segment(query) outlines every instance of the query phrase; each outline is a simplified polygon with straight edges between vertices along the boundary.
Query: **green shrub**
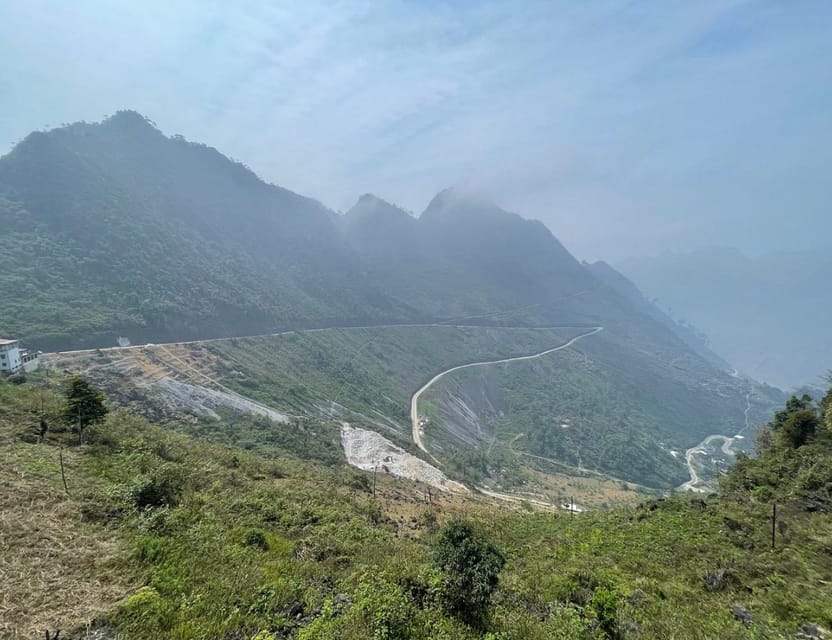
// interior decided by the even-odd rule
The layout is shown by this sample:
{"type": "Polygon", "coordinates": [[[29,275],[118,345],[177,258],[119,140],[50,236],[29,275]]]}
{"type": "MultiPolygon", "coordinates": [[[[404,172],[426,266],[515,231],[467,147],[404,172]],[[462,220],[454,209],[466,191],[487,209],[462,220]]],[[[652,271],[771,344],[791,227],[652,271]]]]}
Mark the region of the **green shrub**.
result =
{"type": "Polygon", "coordinates": [[[426,626],[423,615],[417,610],[412,601],[399,586],[381,577],[363,575],[360,579],[355,602],[351,604],[339,598],[328,599],[322,608],[321,615],[298,634],[298,640],[339,640],[343,638],[371,638],[375,640],[415,640],[434,636],[425,634],[426,626]]]}
{"type": "Polygon", "coordinates": [[[505,557],[494,545],[477,537],[469,524],[455,519],[444,526],[434,546],[433,552],[435,565],[443,572],[445,580],[442,589],[443,601],[450,612],[472,625],[480,625],[484,622],[491,595],[497,584],[500,572],[505,564],[505,557]]]}
{"type": "Polygon", "coordinates": [[[245,546],[256,548],[265,551],[269,549],[269,545],[265,533],[260,529],[251,528],[247,530],[243,535],[242,543],[245,546]]]}
{"type": "Polygon", "coordinates": [[[602,587],[596,589],[593,594],[589,607],[594,613],[599,623],[600,628],[605,634],[607,638],[614,639],[619,638],[617,620],[618,598],[615,593],[602,587]]]}
{"type": "Polygon", "coordinates": [[[160,629],[168,629],[171,623],[173,611],[171,605],[163,599],[155,588],[148,586],[143,586],[125,600],[120,608],[120,616],[124,621],[126,626],[141,629],[151,628],[160,629]]]}
{"type": "Polygon", "coordinates": [[[128,491],[129,498],[135,507],[139,509],[175,506],[182,490],[182,482],[180,476],[168,468],[162,468],[149,475],[136,477],[130,485],[128,491]]]}

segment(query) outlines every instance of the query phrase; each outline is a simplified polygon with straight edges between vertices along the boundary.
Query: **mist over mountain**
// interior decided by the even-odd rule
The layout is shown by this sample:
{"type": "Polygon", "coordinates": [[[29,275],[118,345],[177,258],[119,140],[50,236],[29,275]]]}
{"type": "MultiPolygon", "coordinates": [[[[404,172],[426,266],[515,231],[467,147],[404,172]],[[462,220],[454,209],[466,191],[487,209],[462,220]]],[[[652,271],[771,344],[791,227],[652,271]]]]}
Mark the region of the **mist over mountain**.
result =
{"type": "Polygon", "coordinates": [[[0,638],[62,640],[649,640],[832,640],[832,215],[832,125],[832,2],[828,0],[357,2],[57,2],[1,0],[0,25],[0,638]]]}
{"type": "Polygon", "coordinates": [[[689,322],[707,335],[714,350],[743,372],[756,378],[785,387],[818,383],[832,363],[832,341],[827,327],[832,314],[832,299],[828,294],[832,273],[832,258],[829,251],[778,253],[749,257],[733,248],[707,248],[686,253],[664,253],[656,257],[634,258],[621,262],[620,266],[658,306],[675,318],[689,322]]]}
{"type": "Polygon", "coordinates": [[[440,192],[418,218],[369,194],[341,217],[316,201],[260,180],[253,172],[211,148],[162,134],[150,121],[136,112],[122,111],[98,124],[79,123],[29,136],[0,161],[0,213],[4,225],[3,294],[13,301],[0,330],[52,347],[108,345],[117,334],[144,340],[219,337],[302,326],[326,326],[474,317],[490,322],[609,324],[636,327],[657,342],[675,341],[674,335],[572,257],[544,225],[504,211],[491,202],[456,188],[440,192]]]}
{"type": "MultiPolygon", "coordinates": [[[[728,376],[725,363],[688,329],[671,320],[608,265],[579,263],[544,224],[506,211],[481,196],[453,187],[438,193],[418,218],[368,193],[343,215],[332,212],[315,200],[261,181],[252,171],[208,147],[165,135],[143,116],[127,110],[97,124],[79,123],[29,136],[0,161],[0,222],[5,230],[0,255],[0,296],[10,301],[0,320],[0,332],[43,350],[111,346],[122,336],[138,344],[233,337],[300,329],[411,324],[590,329],[604,329],[585,346],[580,367],[588,367],[585,386],[614,400],[621,412],[602,413],[580,433],[587,450],[603,442],[609,454],[595,463],[600,469],[628,475],[627,460],[640,459],[638,479],[667,486],[684,478],[684,464],[667,453],[667,447],[688,448],[710,433],[742,429],[750,397],[763,409],[777,393],[728,376]]],[[[546,416],[557,409],[540,406],[526,418],[536,455],[572,457],[574,444],[545,433],[546,416]]],[[[473,401],[467,410],[485,424],[495,403],[473,401]]],[[[580,411],[587,401],[579,392],[563,410],[580,411]]],[[[485,437],[480,432],[452,445],[458,447],[485,437]]],[[[472,397],[488,397],[488,380],[472,397]]],[[[448,421],[469,419],[449,408],[448,421]]],[[[518,397],[515,406],[535,406],[518,397]]],[[[538,380],[532,378],[523,388],[533,389],[538,380]]]]}

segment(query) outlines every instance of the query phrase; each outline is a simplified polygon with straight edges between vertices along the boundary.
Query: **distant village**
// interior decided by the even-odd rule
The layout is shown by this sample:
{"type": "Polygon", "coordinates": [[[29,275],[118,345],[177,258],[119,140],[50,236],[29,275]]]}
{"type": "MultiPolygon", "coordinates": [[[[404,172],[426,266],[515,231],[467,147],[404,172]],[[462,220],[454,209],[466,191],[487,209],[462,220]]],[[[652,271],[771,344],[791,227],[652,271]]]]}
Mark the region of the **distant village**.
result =
{"type": "Polygon", "coordinates": [[[19,346],[19,341],[10,339],[4,339],[0,338],[0,375],[7,376],[31,372],[37,369],[40,364],[40,357],[43,352],[24,349],[19,346]]]}

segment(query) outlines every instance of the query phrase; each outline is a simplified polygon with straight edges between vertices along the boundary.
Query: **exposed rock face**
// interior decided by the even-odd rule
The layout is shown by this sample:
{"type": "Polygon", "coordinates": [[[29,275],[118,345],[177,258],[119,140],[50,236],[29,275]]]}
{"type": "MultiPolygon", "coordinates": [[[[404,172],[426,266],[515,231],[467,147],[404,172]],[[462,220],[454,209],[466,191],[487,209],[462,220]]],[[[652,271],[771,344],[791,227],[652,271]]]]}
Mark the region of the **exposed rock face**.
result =
{"type": "Polygon", "coordinates": [[[261,404],[239,395],[181,382],[167,376],[155,381],[154,387],[166,402],[176,409],[180,409],[215,418],[219,417],[213,409],[223,406],[245,413],[264,416],[275,422],[285,423],[289,421],[287,416],[261,404]]]}
{"type": "Polygon", "coordinates": [[[813,623],[806,623],[802,625],[800,633],[798,634],[798,638],[812,640],[822,640],[829,637],[829,632],[818,625],[813,623]]]}
{"type": "Polygon", "coordinates": [[[353,466],[366,471],[378,470],[400,478],[406,478],[423,482],[444,491],[469,492],[465,486],[449,479],[440,470],[392,443],[376,432],[353,427],[343,422],[341,429],[341,441],[348,463],[353,466]]]}

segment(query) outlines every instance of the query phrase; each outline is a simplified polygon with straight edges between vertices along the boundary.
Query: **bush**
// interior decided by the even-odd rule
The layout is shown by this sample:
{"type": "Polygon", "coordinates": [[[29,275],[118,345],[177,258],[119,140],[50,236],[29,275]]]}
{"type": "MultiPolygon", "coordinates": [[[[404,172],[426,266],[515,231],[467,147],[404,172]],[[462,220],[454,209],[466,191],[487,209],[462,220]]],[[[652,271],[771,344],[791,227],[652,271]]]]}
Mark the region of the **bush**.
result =
{"type": "Polygon", "coordinates": [[[172,608],[153,587],[145,586],[139,589],[132,595],[125,600],[121,607],[121,616],[126,619],[128,627],[134,627],[140,629],[148,628],[165,629],[169,627],[172,614],[172,608]]]}
{"type": "Polygon", "coordinates": [[[182,483],[172,472],[165,470],[155,472],[149,476],[141,476],[136,478],[128,489],[128,496],[133,505],[139,509],[175,506],[177,502],[182,489],[182,483]]]}
{"type": "Polygon", "coordinates": [[[256,548],[265,551],[269,549],[269,545],[265,534],[262,530],[253,528],[246,531],[243,535],[242,542],[244,546],[256,548]]]}
{"type": "Polygon", "coordinates": [[[445,578],[442,590],[443,601],[448,611],[472,625],[479,626],[484,622],[491,595],[497,584],[500,572],[505,564],[505,559],[502,553],[492,544],[477,537],[469,524],[461,521],[450,521],[441,531],[434,547],[434,563],[443,573],[445,578]]]}
{"type": "Polygon", "coordinates": [[[363,575],[358,589],[355,602],[351,603],[338,596],[325,602],[322,608],[321,615],[298,635],[299,640],[339,640],[343,638],[371,638],[375,640],[386,640],[433,637],[425,635],[425,622],[411,600],[399,586],[383,578],[363,575]]]}
{"type": "Polygon", "coordinates": [[[594,591],[592,599],[590,603],[590,609],[594,612],[599,624],[599,626],[608,638],[614,639],[619,637],[617,620],[618,598],[614,592],[604,588],[599,588],[594,591]]]}
{"type": "Polygon", "coordinates": [[[795,412],[788,417],[783,424],[780,430],[780,434],[785,443],[793,448],[797,448],[807,443],[815,434],[820,425],[820,421],[815,411],[810,409],[806,409],[795,412]]]}

